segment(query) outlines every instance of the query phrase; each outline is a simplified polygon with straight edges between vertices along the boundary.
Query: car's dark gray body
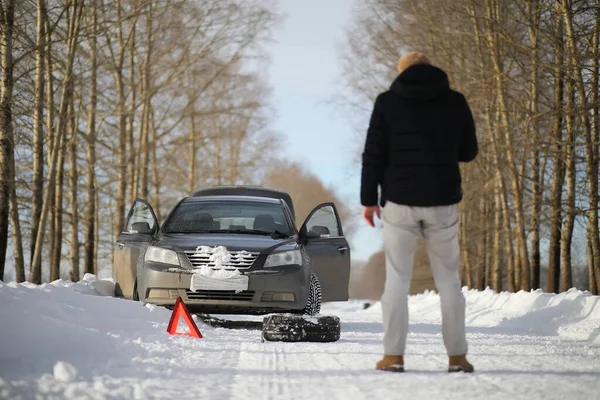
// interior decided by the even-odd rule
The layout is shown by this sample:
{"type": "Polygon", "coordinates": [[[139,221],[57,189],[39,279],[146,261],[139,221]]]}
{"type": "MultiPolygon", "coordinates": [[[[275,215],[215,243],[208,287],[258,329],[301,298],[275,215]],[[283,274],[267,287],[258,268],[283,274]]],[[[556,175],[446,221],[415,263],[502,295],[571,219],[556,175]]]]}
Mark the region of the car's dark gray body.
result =
{"type": "Polygon", "coordinates": [[[295,226],[295,218],[286,201],[271,195],[264,197],[254,188],[251,196],[240,187],[239,195],[225,194],[204,194],[183,198],[171,211],[160,228],[151,207],[143,200],[137,199],[129,213],[126,228],[130,226],[132,212],[141,208],[154,220],[154,229],[147,233],[139,233],[131,229],[119,235],[114,257],[113,274],[121,295],[159,305],[173,306],[178,296],[182,298],[188,307],[197,312],[242,313],[265,313],[279,311],[301,311],[306,307],[311,273],[315,273],[320,281],[323,293],[322,301],[344,301],[348,299],[348,287],[350,268],[350,250],[343,233],[334,203],[325,203],[316,207],[299,231],[295,226]],[[286,238],[233,233],[186,233],[172,234],[164,232],[164,228],[172,212],[183,202],[205,202],[217,200],[235,202],[259,202],[277,204],[283,209],[293,233],[286,238]],[[243,251],[253,253],[256,257],[248,268],[240,269],[243,274],[248,276],[248,289],[241,292],[213,290],[191,292],[190,285],[193,270],[190,260],[190,252],[199,246],[224,246],[231,252],[243,251]],[[144,261],[147,246],[154,246],[174,250],[179,257],[180,267],[166,268],[164,264],[144,261]],[[275,252],[294,249],[302,250],[302,264],[263,268],[267,256],[275,252]],[[320,234],[321,226],[314,226],[316,215],[323,210],[328,210],[326,215],[336,219],[339,229],[338,234],[320,234]],[[294,293],[294,301],[272,301],[273,293],[294,293]],[[311,223],[314,229],[310,231],[311,223]]]}

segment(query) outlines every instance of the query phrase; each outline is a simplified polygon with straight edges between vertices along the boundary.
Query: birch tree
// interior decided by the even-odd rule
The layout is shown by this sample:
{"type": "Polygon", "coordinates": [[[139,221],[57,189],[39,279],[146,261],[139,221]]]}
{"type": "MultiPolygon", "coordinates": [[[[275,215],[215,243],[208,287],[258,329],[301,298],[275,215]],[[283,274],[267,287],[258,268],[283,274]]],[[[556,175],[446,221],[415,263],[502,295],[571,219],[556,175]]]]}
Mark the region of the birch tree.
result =
{"type": "Polygon", "coordinates": [[[13,72],[14,68],[13,61],[13,43],[15,4],[15,0],[5,0],[0,3],[0,33],[1,67],[0,96],[0,280],[4,279],[9,222],[10,200],[14,187],[13,171],[14,165],[14,143],[12,114],[13,102],[13,89],[14,81],[13,72]]]}

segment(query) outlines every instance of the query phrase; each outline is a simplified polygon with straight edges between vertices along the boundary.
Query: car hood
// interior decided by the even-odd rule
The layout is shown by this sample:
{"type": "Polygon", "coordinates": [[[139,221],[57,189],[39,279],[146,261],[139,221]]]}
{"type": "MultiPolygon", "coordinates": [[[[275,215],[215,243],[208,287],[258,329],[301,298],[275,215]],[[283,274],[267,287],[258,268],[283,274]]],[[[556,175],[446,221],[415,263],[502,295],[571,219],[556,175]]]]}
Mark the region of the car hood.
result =
{"type": "Polygon", "coordinates": [[[156,246],[182,251],[192,251],[196,250],[198,246],[208,246],[213,247],[220,246],[224,246],[230,251],[240,251],[244,250],[250,252],[270,253],[275,250],[280,251],[287,250],[291,250],[297,247],[297,238],[293,237],[283,239],[281,238],[274,239],[269,236],[265,236],[244,234],[194,234],[187,233],[183,234],[161,234],[153,244],[156,246]]]}

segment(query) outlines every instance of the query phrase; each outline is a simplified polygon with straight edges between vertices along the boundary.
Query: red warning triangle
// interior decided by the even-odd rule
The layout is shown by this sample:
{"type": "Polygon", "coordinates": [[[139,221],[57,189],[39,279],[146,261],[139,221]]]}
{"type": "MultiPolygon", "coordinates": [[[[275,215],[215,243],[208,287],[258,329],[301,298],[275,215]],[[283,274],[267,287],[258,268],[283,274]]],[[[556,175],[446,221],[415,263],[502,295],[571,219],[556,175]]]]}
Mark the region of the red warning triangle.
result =
{"type": "Polygon", "coordinates": [[[180,297],[178,297],[176,301],[167,330],[168,334],[175,335],[188,336],[198,338],[203,338],[198,328],[190,315],[189,311],[180,297]],[[177,328],[180,317],[183,317],[185,322],[190,330],[190,332],[188,333],[177,332],[177,328]]]}

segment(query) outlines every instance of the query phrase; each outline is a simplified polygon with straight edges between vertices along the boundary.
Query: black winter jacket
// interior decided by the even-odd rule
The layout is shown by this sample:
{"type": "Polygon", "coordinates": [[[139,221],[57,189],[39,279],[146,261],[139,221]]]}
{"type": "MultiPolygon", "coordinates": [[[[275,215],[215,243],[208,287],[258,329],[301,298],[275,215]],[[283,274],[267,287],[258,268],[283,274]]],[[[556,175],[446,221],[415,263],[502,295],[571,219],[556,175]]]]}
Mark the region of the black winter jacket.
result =
{"type": "Polygon", "coordinates": [[[462,200],[461,177],[458,163],[472,161],[478,153],[478,147],[474,122],[470,108],[463,94],[450,89],[446,73],[439,68],[429,65],[415,65],[408,68],[396,78],[390,89],[377,97],[372,114],[362,157],[361,202],[365,207],[378,204],[378,187],[381,186],[381,207],[388,200],[397,204],[426,207],[456,204],[462,200]]]}

